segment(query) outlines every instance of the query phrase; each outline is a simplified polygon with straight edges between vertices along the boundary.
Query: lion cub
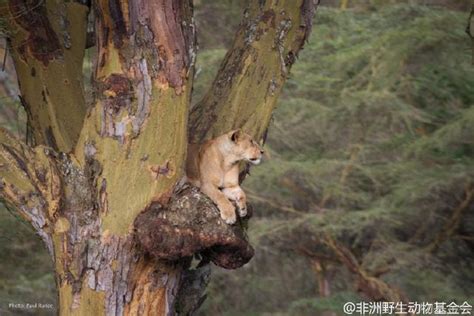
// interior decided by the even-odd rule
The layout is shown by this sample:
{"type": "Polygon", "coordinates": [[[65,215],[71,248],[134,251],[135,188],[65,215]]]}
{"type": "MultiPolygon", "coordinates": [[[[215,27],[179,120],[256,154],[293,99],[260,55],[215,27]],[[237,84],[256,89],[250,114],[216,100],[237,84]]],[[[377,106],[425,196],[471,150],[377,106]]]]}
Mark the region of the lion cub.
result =
{"type": "Polygon", "coordinates": [[[239,185],[239,162],[244,160],[256,165],[260,163],[264,152],[260,146],[247,134],[238,129],[222,135],[206,142],[199,149],[199,145],[190,145],[186,165],[187,177],[190,182],[199,188],[215,202],[219,209],[221,217],[226,223],[231,224],[236,223],[236,217],[235,208],[231,201],[236,203],[240,217],[244,217],[247,213],[246,202],[246,195],[239,185]]]}

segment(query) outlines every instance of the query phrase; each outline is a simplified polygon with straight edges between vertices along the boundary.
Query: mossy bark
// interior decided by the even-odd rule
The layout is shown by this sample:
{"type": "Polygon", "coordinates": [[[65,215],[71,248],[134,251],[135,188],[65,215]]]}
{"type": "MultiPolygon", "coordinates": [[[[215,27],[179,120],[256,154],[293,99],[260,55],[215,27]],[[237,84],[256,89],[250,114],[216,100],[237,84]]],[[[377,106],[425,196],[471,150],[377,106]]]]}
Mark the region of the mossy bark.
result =
{"type": "MultiPolygon", "coordinates": [[[[188,314],[202,302],[202,289],[185,285],[199,283],[202,288],[207,284],[208,272],[204,267],[210,261],[227,268],[236,268],[249,261],[254,252],[240,226],[232,227],[223,223],[215,206],[195,188],[186,187],[181,183],[188,140],[188,118],[195,52],[191,2],[186,0],[127,1],[101,0],[95,2],[97,60],[94,72],[94,102],[86,108],[82,84],[82,65],[86,40],[88,1],[49,0],[33,5],[28,0],[9,0],[9,5],[0,8],[1,17],[8,21],[10,46],[18,75],[23,101],[33,133],[34,143],[28,145],[15,139],[5,131],[0,130],[0,195],[9,206],[19,211],[36,229],[45,242],[54,260],[61,315],[157,315],[188,314]],[[187,270],[192,256],[199,253],[204,263],[198,270],[187,270]]],[[[213,137],[239,125],[261,139],[268,125],[275,102],[288,71],[310,30],[313,7],[312,1],[259,1],[251,6],[209,94],[193,112],[189,128],[193,141],[213,137]]]]}
{"type": "MultiPolygon", "coordinates": [[[[61,249],[56,255],[72,262],[57,270],[65,269],[60,284],[60,301],[65,301],[69,313],[77,310],[77,314],[90,314],[99,308],[104,314],[121,315],[164,315],[172,312],[182,266],[178,263],[165,264],[146,258],[141,254],[133,236],[134,220],[151,202],[167,203],[178,180],[182,177],[187,141],[186,133],[187,111],[190,97],[194,40],[190,3],[164,0],[155,2],[143,1],[126,2],[98,1],[94,8],[96,16],[96,31],[98,55],[94,77],[96,99],[86,119],[74,153],[79,169],[85,170],[86,187],[90,187],[90,213],[82,220],[91,222],[70,236],[58,236],[55,249],[61,249]],[[64,256],[63,240],[83,239],[84,246],[72,245],[72,253],[77,249],[78,255],[64,256]],[[87,257],[86,263],[75,266],[74,257],[87,257]],[[95,253],[89,261],[90,252],[95,253]]],[[[77,218],[77,211],[65,212],[65,220],[77,218]]]]}
{"type": "Polygon", "coordinates": [[[47,145],[57,151],[66,152],[71,151],[79,135],[86,109],[82,83],[82,67],[86,35],[88,7],[76,1],[67,2],[48,0],[40,5],[21,0],[12,0],[0,9],[0,14],[8,23],[10,34],[8,38],[10,50],[13,56],[20,87],[22,103],[27,113],[34,140],[39,144],[47,145]]]}
{"type": "Polygon", "coordinates": [[[35,4],[20,0],[11,0],[1,13],[9,25],[9,42],[19,80],[22,98],[33,132],[34,148],[14,139],[5,131],[1,132],[2,147],[0,151],[3,199],[33,224],[45,241],[54,259],[61,315],[163,315],[172,313],[183,266],[180,262],[159,262],[144,255],[134,238],[134,219],[152,202],[166,204],[183,172],[187,140],[187,110],[189,104],[194,53],[194,27],[192,23],[192,8],[189,1],[130,1],[97,1],[91,9],[85,1],[48,1],[35,4]],[[90,9],[95,11],[98,58],[94,74],[94,102],[86,112],[82,82],[82,66],[86,41],[87,18],[90,9]]]}
{"type": "Polygon", "coordinates": [[[216,137],[235,128],[241,128],[254,137],[263,142],[276,102],[284,84],[288,77],[289,71],[311,30],[315,6],[312,0],[282,0],[280,1],[250,1],[249,8],[245,11],[244,16],[231,48],[228,52],[212,85],[202,100],[192,110],[190,114],[190,143],[197,143],[216,137]]]}

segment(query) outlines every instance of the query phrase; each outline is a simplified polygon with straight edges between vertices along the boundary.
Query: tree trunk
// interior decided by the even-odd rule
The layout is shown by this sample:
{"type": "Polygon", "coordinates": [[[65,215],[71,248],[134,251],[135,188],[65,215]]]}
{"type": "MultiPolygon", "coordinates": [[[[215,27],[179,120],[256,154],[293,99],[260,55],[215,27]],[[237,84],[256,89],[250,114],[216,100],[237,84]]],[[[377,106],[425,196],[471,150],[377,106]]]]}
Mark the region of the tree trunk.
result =
{"type": "MultiPolygon", "coordinates": [[[[195,55],[195,34],[190,1],[164,0],[140,0],[132,1],[100,0],[94,3],[97,57],[94,73],[94,101],[89,107],[85,104],[82,71],[89,6],[88,1],[52,1],[9,0],[8,6],[0,7],[0,15],[8,26],[8,39],[34,140],[34,147],[17,140],[4,130],[0,130],[0,192],[2,199],[30,222],[44,241],[54,260],[61,315],[156,315],[191,314],[202,302],[204,289],[209,279],[208,261],[229,269],[240,267],[251,259],[253,252],[240,225],[230,226],[221,221],[215,205],[198,191],[182,182],[188,138],[188,113],[195,55]],[[202,260],[197,269],[188,269],[194,255],[202,260]]],[[[268,1],[251,4],[211,90],[193,111],[189,125],[193,143],[218,135],[240,126],[261,140],[266,130],[279,92],[295,57],[309,33],[314,6],[312,1],[268,1]],[[245,93],[252,86],[254,94],[245,93]]]]}

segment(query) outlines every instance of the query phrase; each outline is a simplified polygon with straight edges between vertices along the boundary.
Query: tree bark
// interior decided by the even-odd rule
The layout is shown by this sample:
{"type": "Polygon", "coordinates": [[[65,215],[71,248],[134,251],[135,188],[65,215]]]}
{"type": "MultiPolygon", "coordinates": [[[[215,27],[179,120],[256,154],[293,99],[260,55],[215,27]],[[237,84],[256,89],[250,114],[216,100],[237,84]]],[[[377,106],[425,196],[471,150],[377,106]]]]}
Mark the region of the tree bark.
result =
{"type": "Polygon", "coordinates": [[[83,95],[82,76],[82,66],[85,45],[88,7],[78,1],[62,2],[58,4],[54,1],[50,0],[44,2],[21,0],[10,0],[8,6],[2,6],[0,14],[8,23],[10,33],[8,39],[14,61],[23,103],[26,110],[36,144],[44,144],[57,151],[68,152],[72,149],[79,135],[85,113],[86,107],[83,95]]]}
{"type": "Polygon", "coordinates": [[[0,8],[0,15],[9,25],[8,39],[18,76],[22,96],[35,141],[31,146],[15,139],[6,131],[0,130],[0,196],[31,223],[45,242],[54,260],[61,315],[190,315],[203,301],[203,291],[209,279],[208,261],[229,269],[240,267],[251,259],[253,251],[243,230],[246,220],[234,227],[221,222],[216,206],[196,189],[184,184],[182,180],[189,132],[194,143],[219,135],[234,127],[242,127],[260,139],[266,130],[278,94],[296,55],[309,34],[314,7],[312,1],[257,1],[246,11],[244,21],[212,87],[202,102],[193,109],[188,132],[188,114],[195,56],[195,37],[191,2],[174,0],[135,1],[99,0],[94,3],[97,57],[93,78],[94,102],[86,106],[82,82],[82,65],[86,43],[87,18],[90,8],[88,1],[53,1],[9,0],[8,6],[0,8]],[[189,270],[193,255],[202,260],[198,268],[189,270]],[[253,94],[246,93],[251,86],[253,94]]]}
{"type": "Polygon", "coordinates": [[[311,0],[296,0],[268,1],[251,1],[248,9],[244,12],[244,16],[231,48],[228,52],[212,85],[202,100],[191,110],[189,136],[191,143],[199,143],[207,139],[211,139],[235,128],[241,128],[258,140],[265,142],[266,133],[276,102],[289,73],[290,69],[311,32],[313,16],[317,5],[311,0]]]}

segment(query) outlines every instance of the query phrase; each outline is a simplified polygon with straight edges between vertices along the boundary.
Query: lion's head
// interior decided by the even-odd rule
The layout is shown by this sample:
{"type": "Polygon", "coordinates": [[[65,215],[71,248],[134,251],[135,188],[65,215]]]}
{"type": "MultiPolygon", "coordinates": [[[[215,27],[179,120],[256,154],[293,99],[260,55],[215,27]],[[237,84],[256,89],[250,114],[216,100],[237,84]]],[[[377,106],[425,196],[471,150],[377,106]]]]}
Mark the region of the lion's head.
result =
{"type": "Polygon", "coordinates": [[[255,141],[253,140],[251,136],[238,129],[228,133],[230,141],[232,142],[232,150],[234,154],[243,160],[245,160],[255,165],[260,163],[264,152],[260,145],[255,141]]]}

